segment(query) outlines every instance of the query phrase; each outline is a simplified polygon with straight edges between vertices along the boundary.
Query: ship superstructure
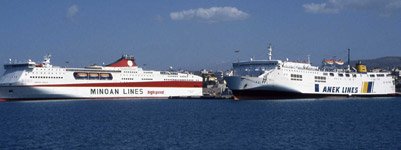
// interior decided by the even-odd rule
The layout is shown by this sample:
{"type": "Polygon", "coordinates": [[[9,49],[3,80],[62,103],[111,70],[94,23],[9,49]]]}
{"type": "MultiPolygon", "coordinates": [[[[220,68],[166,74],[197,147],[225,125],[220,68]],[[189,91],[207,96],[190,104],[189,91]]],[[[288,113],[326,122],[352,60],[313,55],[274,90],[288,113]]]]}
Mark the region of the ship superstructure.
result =
{"type": "MultiPolygon", "coordinates": [[[[367,67],[359,62],[355,68],[350,67],[343,69],[332,69],[320,68],[316,66],[312,66],[309,62],[292,62],[272,59],[272,46],[269,44],[268,53],[268,60],[255,60],[233,63],[233,71],[231,75],[225,77],[229,89],[231,89],[236,99],[264,99],[287,98],[300,98],[317,97],[340,96],[387,96],[395,94],[395,82],[393,77],[390,72],[367,72],[367,67]]],[[[335,63],[342,65],[342,60],[335,63]]]]}
{"type": "Polygon", "coordinates": [[[4,65],[5,71],[4,75],[0,78],[0,99],[7,100],[25,100],[48,99],[65,99],[69,98],[78,99],[116,98],[166,98],[174,96],[202,96],[202,78],[198,76],[188,73],[183,73],[168,71],[162,71],[144,70],[136,65],[135,60],[133,56],[124,55],[117,61],[108,65],[102,66],[98,66],[94,65],[83,68],[64,68],[51,65],[50,60],[50,55],[46,55],[42,63],[36,63],[30,60],[22,63],[12,62],[4,65]]]}

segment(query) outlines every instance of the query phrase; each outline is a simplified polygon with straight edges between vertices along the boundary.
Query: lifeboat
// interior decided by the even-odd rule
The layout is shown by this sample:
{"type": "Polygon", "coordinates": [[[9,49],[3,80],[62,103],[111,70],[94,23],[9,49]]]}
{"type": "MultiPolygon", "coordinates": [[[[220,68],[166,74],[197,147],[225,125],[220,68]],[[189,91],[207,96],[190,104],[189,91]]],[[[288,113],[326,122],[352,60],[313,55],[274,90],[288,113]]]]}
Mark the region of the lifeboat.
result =
{"type": "Polygon", "coordinates": [[[84,79],[88,78],[88,73],[82,72],[74,72],[74,75],[75,79],[84,79]]]}
{"type": "Polygon", "coordinates": [[[324,59],[323,62],[325,64],[333,65],[335,61],[332,59],[324,59]]]}
{"type": "Polygon", "coordinates": [[[83,78],[88,76],[88,74],[86,73],[80,72],[75,75],[78,77],[79,77],[83,78]]]}
{"type": "Polygon", "coordinates": [[[339,65],[343,65],[344,64],[344,60],[343,62],[340,58],[339,60],[335,60],[335,64],[339,65]]]}
{"type": "Polygon", "coordinates": [[[100,79],[105,80],[112,80],[113,77],[112,76],[110,73],[99,73],[100,79]]]}
{"type": "Polygon", "coordinates": [[[92,78],[98,78],[99,76],[99,74],[97,73],[89,73],[89,77],[92,78]]]}
{"type": "Polygon", "coordinates": [[[100,77],[105,78],[109,78],[110,76],[110,74],[108,73],[100,73],[100,77]]]}

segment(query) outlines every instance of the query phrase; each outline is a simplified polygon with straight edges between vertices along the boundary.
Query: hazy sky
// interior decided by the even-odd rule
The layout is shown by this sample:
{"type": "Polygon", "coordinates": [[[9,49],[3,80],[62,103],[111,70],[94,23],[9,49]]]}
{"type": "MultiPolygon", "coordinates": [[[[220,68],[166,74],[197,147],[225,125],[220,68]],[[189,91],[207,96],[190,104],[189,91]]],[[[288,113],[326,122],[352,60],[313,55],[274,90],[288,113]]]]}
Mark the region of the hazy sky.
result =
{"type": "Polygon", "coordinates": [[[154,0],[128,0],[124,1],[116,0],[103,1],[96,0],[74,1],[66,1],[42,0],[38,1],[16,0],[0,1],[0,62],[5,63],[10,58],[21,60],[31,59],[35,61],[41,61],[44,54],[51,53],[53,64],[66,67],[66,61],[70,62],[68,66],[80,67],[92,64],[110,63],[125,54],[131,54],[135,56],[138,64],[148,69],[166,70],[170,65],[177,69],[183,69],[198,70],[203,68],[210,69],[227,69],[231,67],[231,62],[241,59],[246,60],[252,57],[256,59],[267,59],[267,43],[271,42],[274,48],[272,57],[278,59],[305,60],[309,54],[313,63],[319,66],[322,59],[334,57],[346,59],[346,49],[351,47],[353,59],[375,58],[385,56],[401,56],[401,0],[241,0],[197,0],[181,0],[177,1],[167,0],[158,1],[154,0]],[[238,54],[233,52],[239,50],[238,54]]]}

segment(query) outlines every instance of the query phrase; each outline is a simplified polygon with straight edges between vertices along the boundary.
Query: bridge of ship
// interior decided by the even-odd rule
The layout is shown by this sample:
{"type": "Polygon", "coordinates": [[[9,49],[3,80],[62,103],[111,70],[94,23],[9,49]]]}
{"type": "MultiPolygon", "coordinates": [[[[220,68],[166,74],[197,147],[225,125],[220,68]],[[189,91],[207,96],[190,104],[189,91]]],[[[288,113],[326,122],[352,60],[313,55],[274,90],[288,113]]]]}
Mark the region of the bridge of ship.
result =
{"type": "Polygon", "coordinates": [[[278,67],[279,67],[280,61],[274,60],[268,60],[260,61],[254,60],[256,61],[241,62],[233,63],[234,75],[237,76],[248,76],[257,77],[261,75],[266,71],[274,69],[278,67]]]}

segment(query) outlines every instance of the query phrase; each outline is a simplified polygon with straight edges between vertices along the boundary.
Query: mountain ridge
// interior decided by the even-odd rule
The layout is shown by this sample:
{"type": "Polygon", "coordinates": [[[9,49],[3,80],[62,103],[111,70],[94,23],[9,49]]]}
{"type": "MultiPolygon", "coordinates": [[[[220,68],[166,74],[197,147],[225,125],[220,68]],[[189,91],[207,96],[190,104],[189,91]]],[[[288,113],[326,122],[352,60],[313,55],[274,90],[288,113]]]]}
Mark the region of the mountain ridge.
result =
{"type": "Polygon", "coordinates": [[[350,63],[351,66],[355,66],[360,60],[361,62],[361,63],[366,65],[368,68],[369,69],[374,69],[378,68],[383,69],[390,70],[394,68],[401,68],[401,56],[384,56],[386,57],[381,57],[373,59],[364,59],[352,60],[350,63]]]}

